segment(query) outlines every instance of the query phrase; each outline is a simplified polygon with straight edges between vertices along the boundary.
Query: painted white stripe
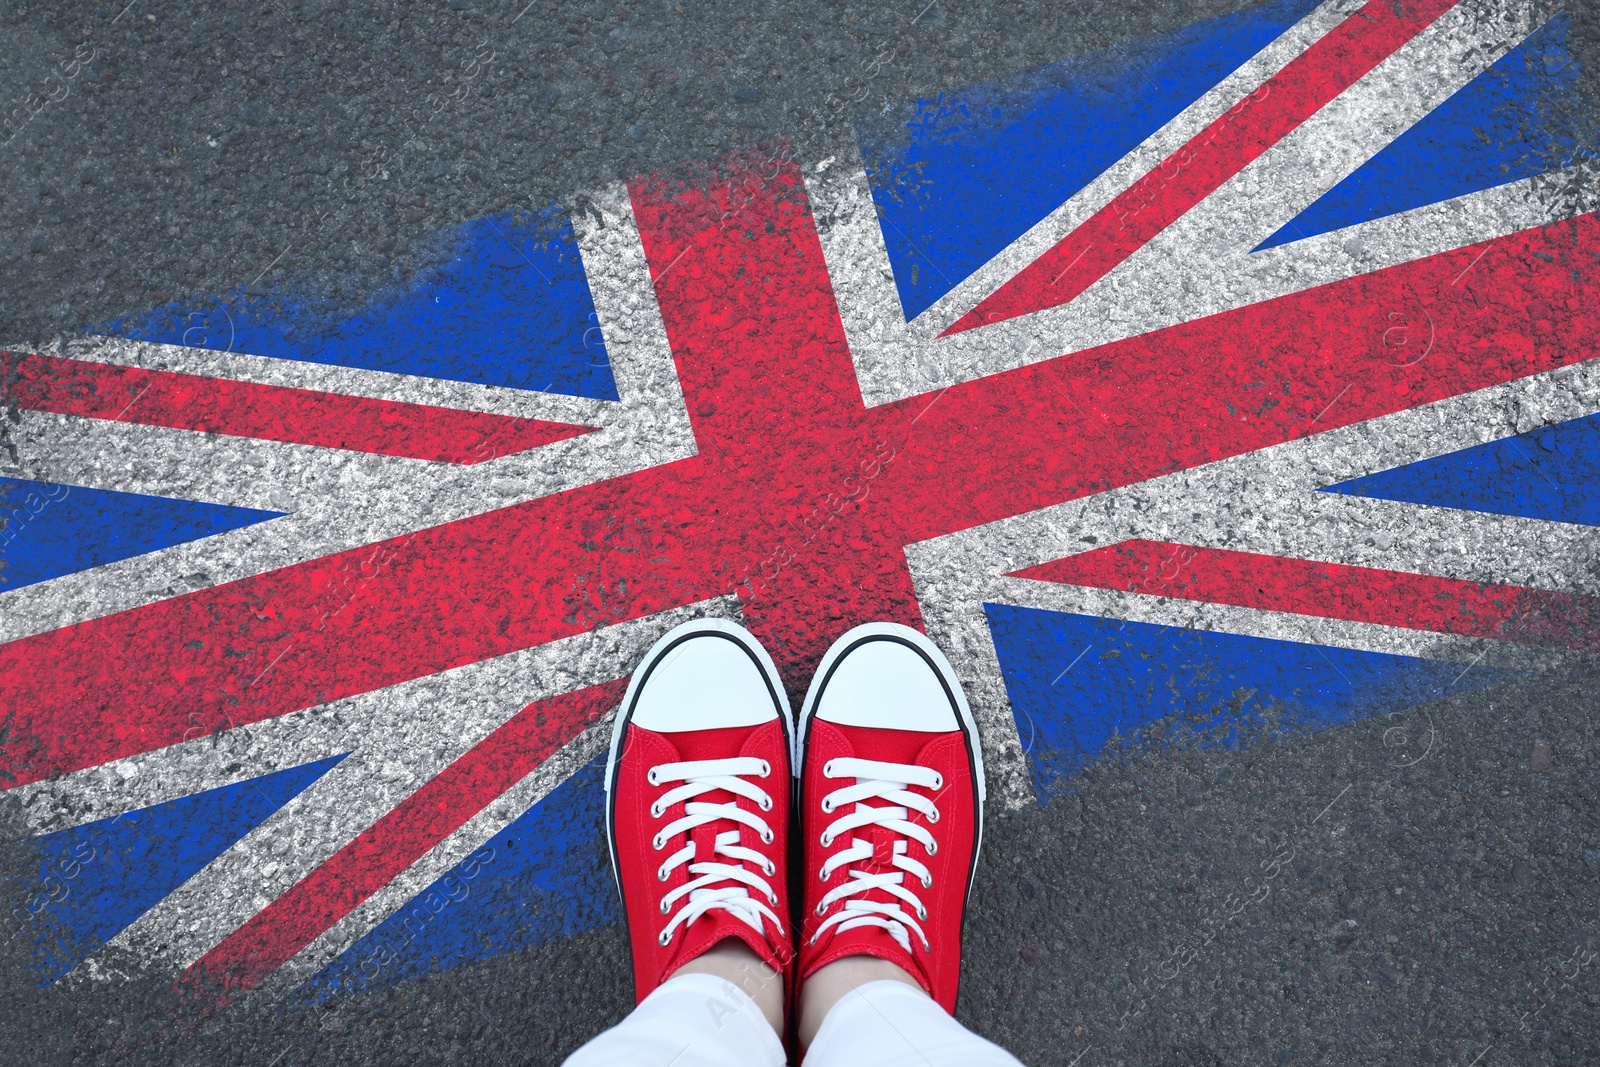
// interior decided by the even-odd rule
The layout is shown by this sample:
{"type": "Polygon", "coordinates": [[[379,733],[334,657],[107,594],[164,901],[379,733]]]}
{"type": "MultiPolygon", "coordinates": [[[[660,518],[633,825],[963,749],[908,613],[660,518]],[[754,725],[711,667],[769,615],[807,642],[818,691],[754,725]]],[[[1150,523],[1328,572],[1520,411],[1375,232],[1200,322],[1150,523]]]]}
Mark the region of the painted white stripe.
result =
{"type": "Polygon", "coordinates": [[[341,700],[213,735],[197,724],[188,741],[57,777],[27,784],[9,791],[9,799],[17,805],[33,834],[43,834],[104,819],[350,751],[358,746],[360,730],[347,717],[364,709],[341,700]]]}
{"type": "Polygon", "coordinates": [[[1573,661],[1574,655],[1558,650],[1538,649],[1506,642],[1365,623],[1103,589],[999,577],[988,588],[984,600],[1023,607],[1175,627],[1406,656],[1531,670],[1573,661]]]}
{"type": "Polygon", "coordinates": [[[136,341],[111,337],[92,336],[35,349],[42,354],[116,365],[375,399],[561,422],[603,425],[615,417],[618,406],[615,402],[357,368],[319,364],[227,351],[136,341]]]}
{"type": "Polygon", "coordinates": [[[286,511],[304,507],[335,494],[340,481],[351,482],[355,494],[370,494],[384,486],[383,469],[421,473],[442,465],[411,459],[372,456],[313,446],[192,432],[187,430],[24,410],[11,432],[22,460],[17,476],[92,488],[286,511]]]}
{"type": "Polygon", "coordinates": [[[694,436],[639,231],[625,183],[617,182],[592,195],[590,211],[573,218],[574,232],[585,262],[591,292],[624,411],[611,425],[624,432],[629,445],[602,474],[606,477],[696,454],[694,436]]]}
{"type": "Polygon", "coordinates": [[[1340,564],[1436,575],[1447,578],[1600,596],[1600,530],[1590,527],[1483,513],[1326,494],[1307,494],[1295,497],[1296,511],[1278,510],[1255,517],[1249,525],[1248,548],[1225,530],[1191,530],[1194,543],[1340,564]]]}
{"type": "MultiPolygon", "coordinates": [[[[335,716],[348,724],[335,750],[354,740],[356,751],[112,939],[110,944],[164,969],[177,970],[193,962],[531,702],[624,675],[656,638],[678,623],[705,615],[733,616],[737,601],[727,596],[521,651],[335,702],[335,716]]],[[[174,778],[169,749],[133,758],[142,775],[163,783],[174,778]]],[[[72,776],[70,795],[77,801],[118,776],[114,766],[109,777],[95,769],[72,776]]],[[[288,731],[269,728],[259,764],[277,764],[287,746],[270,743],[288,731]]],[[[94,805],[102,815],[130,809],[126,793],[116,793],[94,805]]],[[[511,820],[502,808],[479,824],[494,832],[511,820]]],[[[208,774],[238,780],[239,772],[218,772],[215,762],[208,774]]],[[[46,801],[29,806],[47,812],[62,803],[46,801]]],[[[63,789],[62,784],[40,783],[40,794],[63,789]]],[[[248,735],[241,747],[247,760],[255,747],[248,735]]],[[[147,802],[152,790],[136,798],[147,802]]]]}

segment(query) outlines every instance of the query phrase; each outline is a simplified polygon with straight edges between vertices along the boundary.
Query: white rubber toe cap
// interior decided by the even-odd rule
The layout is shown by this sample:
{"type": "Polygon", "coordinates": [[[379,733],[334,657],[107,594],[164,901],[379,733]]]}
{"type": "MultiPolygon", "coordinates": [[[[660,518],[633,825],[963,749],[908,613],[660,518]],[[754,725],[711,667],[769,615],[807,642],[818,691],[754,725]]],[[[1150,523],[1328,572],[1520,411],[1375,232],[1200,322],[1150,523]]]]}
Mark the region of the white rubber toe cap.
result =
{"type": "Polygon", "coordinates": [[[918,633],[915,644],[895,634],[875,634],[849,646],[831,667],[813,712],[818,719],[842,725],[923,732],[947,732],[960,728],[956,709],[936,669],[918,646],[927,641],[918,633]]]}
{"type": "Polygon", "coordinates": [[[658,655],[643,666],[649,672],[639,687],[631,721],[636,726],[663,733],[757,725],[780,718],[769,683],[756,659],[737,635],[708,627],[701,621],[696,631],[681,636],[658,655]]]}

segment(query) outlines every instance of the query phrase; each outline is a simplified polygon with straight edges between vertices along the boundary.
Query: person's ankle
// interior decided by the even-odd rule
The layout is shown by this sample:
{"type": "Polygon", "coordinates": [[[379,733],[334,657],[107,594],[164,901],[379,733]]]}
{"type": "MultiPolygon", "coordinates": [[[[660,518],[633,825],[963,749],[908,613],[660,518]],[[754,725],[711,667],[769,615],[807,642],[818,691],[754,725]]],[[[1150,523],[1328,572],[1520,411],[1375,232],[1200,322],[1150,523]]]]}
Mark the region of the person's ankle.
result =
{"type": "Polygon", "coordinates": [[[829,1012],[845,995],[870,982],[891,981],[902,983],[925,995],[923,987],[912,975],[894,963],[870,955],[855,955],[836,960],[818,969],[802,985],[799,998],[798,1040],[802,1049],[808,1048],[829,1012]]]}
{"type": "Polygon", "coordinates": [[[738,987],[753,999],[768,1022],[781,1037],[783,1033],[783,1010],[784,1002],[782,974],[770,966],[738,938],[726,938],[678,969],[669,977],[691,974],[704,974],[723,979],[738,987]]]}

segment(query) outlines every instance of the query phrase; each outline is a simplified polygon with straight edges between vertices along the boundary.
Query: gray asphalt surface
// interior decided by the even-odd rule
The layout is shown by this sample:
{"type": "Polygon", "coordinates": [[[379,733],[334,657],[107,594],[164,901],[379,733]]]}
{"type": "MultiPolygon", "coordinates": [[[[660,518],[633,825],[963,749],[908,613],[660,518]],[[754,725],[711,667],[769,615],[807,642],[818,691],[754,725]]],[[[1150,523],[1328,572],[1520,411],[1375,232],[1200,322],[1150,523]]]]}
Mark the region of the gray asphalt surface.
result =
{"type": "MultiPolygon", "coordinates": [[[[0,341],[28,345],[173,298],[290,278],[348,301],[415,268],[427,235],[457,221],[555,201],[607,181],[788,134],[804,159],[847,147],[850,115],[1249,6],[1220,3],[1005,5],[974,12],[945,4],[553,4],[301,2],[12,3],[0,12],[6,112],[47,87],[62,58],[93,52],[62,98],[16,129],[0,160],[0,341]],[[467,88],[436,116],[426,99],[467,88]]],[[[1600,1051],[1600,674],[1528,679],[1396,716],[1244,751],[1163,750],[1108,757],[1083,777],[1075,797],[991,821],[966,942],[962,1019],[1033,1064],[1594,1064],[1600,1051]]],[[[1,960],[0,1064],[553,1064],[629,1008],[627,943],[611,928],[365,994],[318,1014],[252,1003],[198,1023],[174,1015],[162,980],[38,991],[8,908],[1,960]]],[[[1594,10],[1575,9],[1588,75],[1600,72],[1600,25],[1594,10]]],[[[1578,138],[1594,135],[1594,113],[1560,116],[1578,138]]],[[[6,884],[27,861],[8,843],[6,884]]]]}

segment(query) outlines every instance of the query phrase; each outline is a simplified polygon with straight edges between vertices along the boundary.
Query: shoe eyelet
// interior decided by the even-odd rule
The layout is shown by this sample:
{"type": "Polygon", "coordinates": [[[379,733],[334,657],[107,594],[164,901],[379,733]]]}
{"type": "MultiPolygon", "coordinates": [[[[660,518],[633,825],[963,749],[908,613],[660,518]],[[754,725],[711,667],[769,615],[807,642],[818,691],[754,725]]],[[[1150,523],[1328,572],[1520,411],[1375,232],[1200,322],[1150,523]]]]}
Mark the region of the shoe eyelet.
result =
{"type": "Polygon", "coordinates": [[[665,865],[658,870],[658,880],[663,883],[667,881],[669,876],[669,873],[665,865]]]}
{"type": "Polygon", "coordinates": [[[775,834],[769,829],[762,831],[761,839],[764,844],[772,844],[775,839],[775,834]]]}
{"type": "Polygon", "coordinates": [[[918,908],[918,918],[922,921],[927,921],[928,915],[926,908],[918,908]]]}
{"type": "Polygon", "coordinates": [[[665,929],[658,937],[658,945],[665,947],[670,943],[671,936],[665,929]]]}
{"type": "Polygon", "coordinates": [[[825,830],[820,837],[820,846],[826,848],[831,846],[833,838],[825,830]]]}
{"type": "Polygon", "coordinates": [[[834,778],[835,776],[832,769],[835,765],[835,761],[831,760],[825,763],[823,769],[823,774],[825,778],[834,778]]]}
{"type": "Polygon", "coordinates": [[[653,767],[647,772],[647,782],[652,785],[660,785],[657,774],[657,769],[653,767]]]}
{"type": "Polygon", "coordinates": [[[943,785],[943,776],[936,774],[932,788],[936,790],[941,789],[943,785]]]}
{"type": "Polygon", "coordinates": [[[660,908],[660,913],[664,915],[668,914],[669,906],[666,900],[663,900],[660,908]]]}
{"type": "Polygon", "coordinates": [[[830,799],[826,798],[821,803],[821,808],[824,813],[833,813],[835,806],[830,799]]]}
{"type": "Polygon", "coordinates": [[[765,864],[764,871],[769,878],[775,876],[777,872],[776,864],[769,861],[765,864]]]}
{"type": "Polygon", "coordinates": [[[771,773],[771,766],[769,762],[765,760],[762,760],[762,769],[758,777],[764,778],[769,777],[771,773]]]}
{"type": "Polygon", "coordinates": [[[758,805],[762,811],[770,811],[773,806],[773,802],[770,797],[765,797],[765,796],[758,801],[758,805]]]}
{"type": "Polygon", "coordinates": [[[930,842],[926,847],[927,854],[931,856],[937,854],[937,846],[936,842],[930,842]]]}
{"type": "Polygon", "coordinates": [[[931,876],[922,880],[922,883],[925,889],[931,889],[933,882],[931,876]]]}
{"type": "Polygon", "coordinates": [[[934,808],[927,816],[929,822],[935,824],[939,822],[940,816],[938,809],[934,808]]]}
{"type": "Polygon", "coordinates": [[[778,902],[777,894],[773,892],[768,892],[769,903],[775,907],[778,902]]]}
{"type": "Polygon", "coordinates": [[[658,851],[665,847],[665,843],[663,839],[660,835],[658,835],[652,839],[653,848],[658,851]]]}
{"type": "Polygon", "coordinates": [[[650,813],[653,818],[660,818],[665,810],[659,803],[653,803],[650,809],[650,813]]]}
{"type": "Polygon", "coordinates": [[[825,906],[819,903],[814,912],[817,917],[821,917],[825,914],[826,910],[825,906]]]}

